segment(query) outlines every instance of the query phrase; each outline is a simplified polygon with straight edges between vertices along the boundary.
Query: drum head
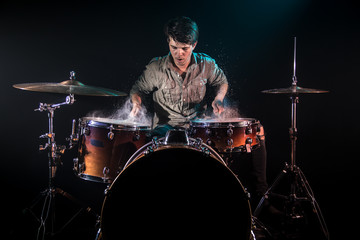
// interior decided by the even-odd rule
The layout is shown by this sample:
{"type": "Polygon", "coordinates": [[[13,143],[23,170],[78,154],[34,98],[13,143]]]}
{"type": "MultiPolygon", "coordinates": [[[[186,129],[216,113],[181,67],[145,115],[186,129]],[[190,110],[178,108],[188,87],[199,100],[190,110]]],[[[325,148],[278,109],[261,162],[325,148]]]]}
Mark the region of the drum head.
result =
{"type": "Polygon", "coordinates": [[[103,128],[109,128],[110,125],[112,125],[113,129],[118,130],[127,129],[131,129],[135,128],[139,130],[150,130],[151,128],[149,124],[139,123],[141,122],[136,122],[132,120],[124,120],[108,118],[96,117],[84,117],[80,120],[84,123],[85,123],[90,126],[98,127],[103,128]]]}
{"type": "Polygon", "coordinates": [[[104,201],[101,218],[101,225],[103,240],[118,239],[123,237],[134,239],[145,237],[149,239],[199,238],[204,239],[217,236],[223,239],[249,239],[251,222],[251,216],[249,203],[242,185],[234,175],[221,161],[186,146],[180,147],[166,147],[143,156],[132,162],[115,180],[111,186],[104,201]]]}

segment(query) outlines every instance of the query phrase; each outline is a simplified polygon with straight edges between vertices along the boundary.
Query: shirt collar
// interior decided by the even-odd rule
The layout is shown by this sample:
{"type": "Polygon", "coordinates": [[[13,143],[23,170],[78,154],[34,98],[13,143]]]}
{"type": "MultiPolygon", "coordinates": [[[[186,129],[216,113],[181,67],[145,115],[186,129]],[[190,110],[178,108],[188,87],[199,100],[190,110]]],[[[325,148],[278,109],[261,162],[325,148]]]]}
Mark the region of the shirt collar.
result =
{"type": "MultiPolygon", "coordinates": [[[[166,62],[165,60],[166,64],[163,66],[170,69],[173,69],[173,71],[175,67],[174,64],[173,59],[171,55],[171,53],[170,51],[166,57],[166,62]]],[[[191,61],[188,67],[188,69],[191,69],[194,64],[195,66],[198,62],[197,57],[197,53],[195,53],[193,52],[191,56],[191,61]]]]}

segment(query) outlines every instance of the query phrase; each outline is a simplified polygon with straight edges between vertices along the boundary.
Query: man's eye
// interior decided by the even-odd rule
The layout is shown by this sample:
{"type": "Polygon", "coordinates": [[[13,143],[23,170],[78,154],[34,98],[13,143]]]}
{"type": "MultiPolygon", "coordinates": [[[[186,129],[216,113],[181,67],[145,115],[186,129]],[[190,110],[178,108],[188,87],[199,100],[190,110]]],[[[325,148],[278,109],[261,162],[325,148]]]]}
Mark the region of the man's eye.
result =
{"type": "Polygon", "coordinates": [[[184,50],[182,51],[186,51],[190,48],[187,47],[182,49],[184,50]]]}

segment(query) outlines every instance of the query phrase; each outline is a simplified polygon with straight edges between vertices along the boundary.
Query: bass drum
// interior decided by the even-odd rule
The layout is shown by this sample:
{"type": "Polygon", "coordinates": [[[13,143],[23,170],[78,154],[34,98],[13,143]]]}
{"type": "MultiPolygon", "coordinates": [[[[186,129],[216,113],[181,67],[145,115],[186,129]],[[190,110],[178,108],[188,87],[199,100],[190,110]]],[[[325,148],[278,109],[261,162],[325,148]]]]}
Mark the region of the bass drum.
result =
{"type": "Polygon", "coordinates": [[[251,230],[251,212],[247,194],[239,180],[225,164],[221,158],[212,148],[198,140],[190,138],[187,144],[170,144],[160,140],[147,144],[137,151],[128,161],[125,168],[116,178],[106,193],[101,214],[101,234],[103,240],[122,239],[190,239],[208,239],[219,237],[223,239],[249,239],[251,230]]]}

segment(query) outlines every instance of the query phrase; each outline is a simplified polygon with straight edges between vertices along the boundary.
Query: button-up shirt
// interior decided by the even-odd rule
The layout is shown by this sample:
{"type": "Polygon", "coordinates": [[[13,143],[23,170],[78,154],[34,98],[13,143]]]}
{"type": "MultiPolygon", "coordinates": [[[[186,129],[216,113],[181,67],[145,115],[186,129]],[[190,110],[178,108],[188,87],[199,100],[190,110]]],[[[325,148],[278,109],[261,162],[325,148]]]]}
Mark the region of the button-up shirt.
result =
{"type": "Polygon", "coordinates": [[[141,97],[144,94],[153,94],[154,108],[155,112],[153,122],[153,126],[164,124],[168,124],[172,126],[181,126],[189,122],[189,120],[204,112],[206,105],[204,99],[207,86],[216,87],[228,83],[225,75],[212,58],[205,54],[201,53],[193,53],[191,61],[185,76],[181,76],[175,69],[171,54],[161,57],[153,58],[147,66],[142,74],[132,87],[130,94],[138,93],[141,97]]]}

